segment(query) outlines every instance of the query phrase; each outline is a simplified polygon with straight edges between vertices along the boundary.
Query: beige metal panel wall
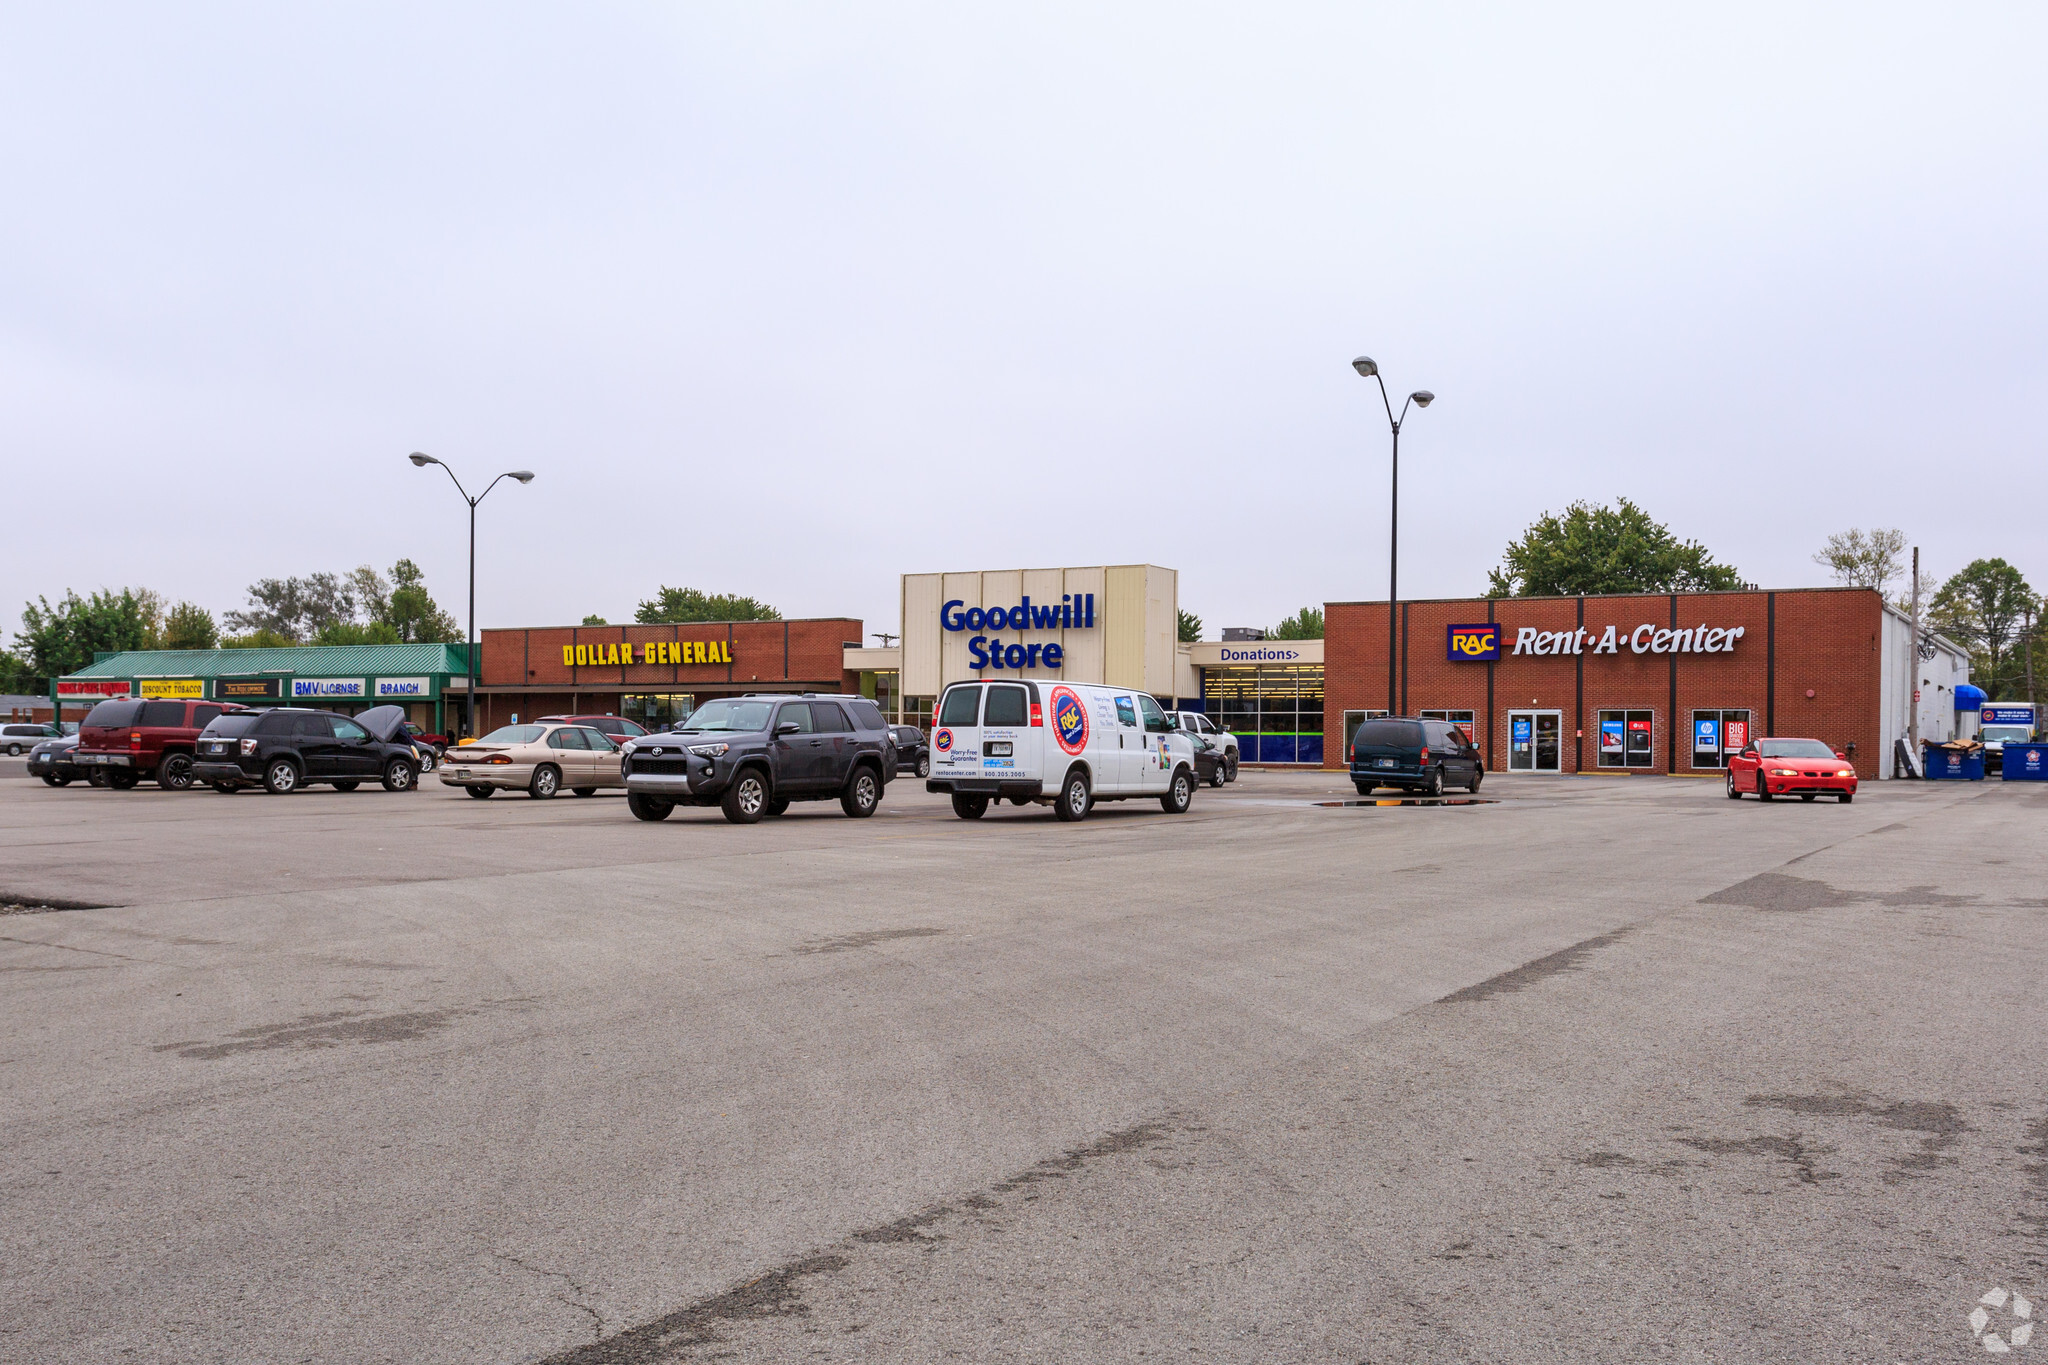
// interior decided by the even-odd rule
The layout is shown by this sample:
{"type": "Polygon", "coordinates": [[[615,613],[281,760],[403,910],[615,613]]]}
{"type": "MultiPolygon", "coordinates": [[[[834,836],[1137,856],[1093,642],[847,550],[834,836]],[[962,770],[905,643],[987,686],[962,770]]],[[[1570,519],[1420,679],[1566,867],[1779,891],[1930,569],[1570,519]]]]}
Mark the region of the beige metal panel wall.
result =
{"type": "MultiPolygon", "coordinates": [[[[1058,569],[1038,569],[1022,571],[1022,593],[1029,596],[1034,605],[1058,606],[1068,589],[1064,584],[1064,572],[1058,569]]],[[[1020,637],[1026,642],[1059,642],[1065,648],[1075,632],[1057,630],[1031,631],[1020,637]]],[[[1067,667],[1058,670],[1046,669],[1033,670],[1028,676],[1042,680],[1056,680],[1074,676],[1067,667]]]]}
{"type": "MultiPolygon", "coordinates": [[[[941,631],[941,684],[975,676],[970,668],[967,644],[970,633],[941,631]]],[[[983,589],[983,576],[979,571],[944,574],[940,604],[935,604],[933,614],[936,621],[939,605],[946,601],[959,600],[964,607],[982,606],[988,604],[983,589]]]]}
{"type": "Polygon", "coordinates": [[[1191,698],[1201,694],[1200,672],[1193,663],[1189,646],[1178,644],[1175,654],[1173,695],[1178,698],[1191,698]]]}
{"type": "Polygon", "coordinates": [[[928,696],[937,694],[942,685],[940,606],[944,600],[942,574],[906,574],[901,577],[902,686],[906,695],[928,696]]]}
{"type": "Polygon", "coordinates": [[[1145,628],[1145,689],[1153,694],[1170,696],[1175,694],[1175,647],[1177,640],[1177,574],[1173,570],[1147,564],[1145,568],[1146,582],[1145,628]]]}
{"type": "Polygon", "coordinates": [[[1097,628],[1067,630],[1061,636],[1065,652],[1063,677],[1079,682],[1100,683],[1105,680],[1105,631],[1103,627],[1106,591],[1105,570],[1098,567],[1064,569],[1061,593],[1076,595],[1095,593],[1097,628]]]}
{"type": "Polygon", "coordinates": [[[1146,689],[1147,619],[1147,571],[1144,565],[1119,565],[1105,569],[1106,590],[1098,606],[1098,627],[1104,636],[1104,672],[1102,681],[1109,686],[1146,689]]]}

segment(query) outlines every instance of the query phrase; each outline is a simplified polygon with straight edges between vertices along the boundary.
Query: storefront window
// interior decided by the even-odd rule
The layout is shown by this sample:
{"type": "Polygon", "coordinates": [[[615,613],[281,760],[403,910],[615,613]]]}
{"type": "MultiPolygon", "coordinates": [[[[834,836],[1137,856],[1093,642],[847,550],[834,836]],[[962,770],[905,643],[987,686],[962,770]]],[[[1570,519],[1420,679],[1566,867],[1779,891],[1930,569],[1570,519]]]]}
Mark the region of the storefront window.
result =
{"type": "Polygon", "coordinates": [[[1597,765],[1602,768],[1650,768],[1654,766],[1654,717],[1651,711],[1602,710],[1598,713],[1599,727],[1597,765]]]}
{"type": "Polygon", "coordinates": [[[932,727],[936,696],[903,696],[900,717],[891,717],[903,724],[915,725],[929,733],[932,727]]]}
{"type": "Polygon", "coordinates": [[[1476,713],[1471,710],[1448,709],[1442,710],[1425,709],[1419,712],[1420,718],[1444,721],[1459,728],[1467,738],[1476,745],[1479,737],[1476,727],[1476,713]]]}
{"type": "Polygon", "coordinates": [[[1353,746],[1357,731],[1365,720],[1385,716],[1390,713],[1382,709],[1363,709],[1361,710],[1346,710],[1343,714],[1343,751],[1341,761],[1348,763],[1351,757],[1353,746]]]}
{"type": "Polygon", "coordinates": [[[695,709],[696,699],[694,694],[625,694],[620,699],[620,715],[637,723],[650,731],[664,729],[672,723],[686,718],[695,709]]]}
{"type": "Polygon", "coordinates": [[[1692,711],[1693,746],[1691,766],[1696,769],[1721,769],[1727,767],[1727,754],[1739,752],[1750,740],[1750,711],[1746,709],[1692,711]]]}
{"type": "Polygon", "coordinates": [[[1323,757],[1324,674],[1322,665],[1205,669],[1203,691],[1205,710],[1215,722],[1237,736],[1242,762],[1321,764],[1323,757]]]}
{"type": "Polygon", "coordinates": [[[900,687],[900,673],[896,670],[870,670],[859,673],[859,684],[860,694],[874,700],[881,711],[894,722],[899,717],[900,687]]]}

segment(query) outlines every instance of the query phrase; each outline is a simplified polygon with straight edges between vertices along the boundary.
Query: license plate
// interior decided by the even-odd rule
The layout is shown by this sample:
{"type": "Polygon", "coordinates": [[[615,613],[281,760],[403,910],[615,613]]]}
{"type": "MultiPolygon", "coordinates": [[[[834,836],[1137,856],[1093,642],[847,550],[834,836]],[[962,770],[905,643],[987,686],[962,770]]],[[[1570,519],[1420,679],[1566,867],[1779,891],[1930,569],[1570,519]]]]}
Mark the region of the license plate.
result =
{"type": "Polygon", "coordinates": [[[470,773],[466,770],[459,769],[454,771],[453,776],[459,779],[466,779],[470,777],[470,773]]]}
{"type": "Polygon", "coordinates": [[[1397,760],[1390,758],[1381,758],[1374,761],[1376,766],[1382,768],[1392,768],[1397,766],[1397,760]]]}
{"type": "Polygon", "coordinates": [[[1013,752],[1012,744],[1008,742],[992,742],[985,747],[985,754],[990,757],[1011,757],[1013,752]]]}

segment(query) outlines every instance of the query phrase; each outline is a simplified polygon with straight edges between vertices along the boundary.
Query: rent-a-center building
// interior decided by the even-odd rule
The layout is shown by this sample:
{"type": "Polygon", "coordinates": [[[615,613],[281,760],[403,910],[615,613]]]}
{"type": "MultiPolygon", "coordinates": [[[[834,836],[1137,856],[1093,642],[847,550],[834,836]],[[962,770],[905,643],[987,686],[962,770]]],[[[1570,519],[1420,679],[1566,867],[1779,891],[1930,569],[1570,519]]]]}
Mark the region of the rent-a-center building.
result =
{"type": "Polygon", "coordinates": [[[1917,699],[1922,737],[1943,740],[1957,733],[1953,688],[1969,678],[1967,652],[1943,637],[1924,633],[1916,651],[1909,619],[1869,589],[1840,588],[1696,594],[1440,600],[1401,602],[1391,624],[1386,602],[1330,602],[1325,607],[1326,726],[1347,743],[1325,754],[1325,766],[1343,766],[1349,738],[1363,718],[1388,712],[1446,719],[1467,728],[1493,771],[1540,773],[1706,773],[1720,771],[1749,738],[1771,735],[1819,738],[1848,753],[1863,778],[1888,777],[1917,699]]]}

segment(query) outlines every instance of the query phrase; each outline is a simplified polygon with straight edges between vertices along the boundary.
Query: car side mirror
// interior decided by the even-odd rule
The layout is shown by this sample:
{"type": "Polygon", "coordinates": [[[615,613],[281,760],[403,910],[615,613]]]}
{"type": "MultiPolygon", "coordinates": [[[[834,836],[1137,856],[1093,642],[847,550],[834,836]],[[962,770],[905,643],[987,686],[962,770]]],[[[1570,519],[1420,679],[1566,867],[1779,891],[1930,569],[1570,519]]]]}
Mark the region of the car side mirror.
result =
{"type": "Polygon", "coordinates": [[[1846,761],[1848,757],[1846,753],[1839,750],[1835,751],[1835,758],[1846,761]]]}
{"type": "Polygon", "coordinates": [[[1740,751],[1740,756],[1749,758],[1753,758],[1757,757],[1757,751],[1752,747],[1747,747],[1740,751]]]}
{"type": "Polygon", "coordinates": [[[776,725],[774,732],[775,736],[779,737],[800,732],[802,727],[799,723],[792,721],[785,721],[776,725]]]}

